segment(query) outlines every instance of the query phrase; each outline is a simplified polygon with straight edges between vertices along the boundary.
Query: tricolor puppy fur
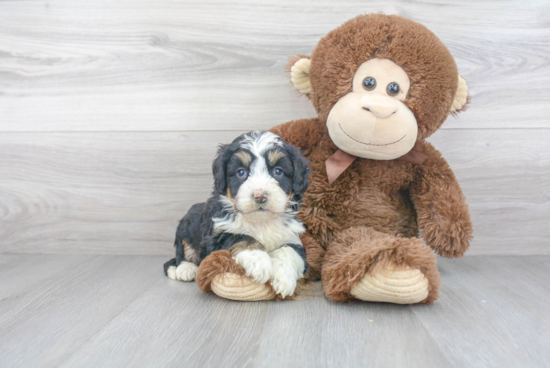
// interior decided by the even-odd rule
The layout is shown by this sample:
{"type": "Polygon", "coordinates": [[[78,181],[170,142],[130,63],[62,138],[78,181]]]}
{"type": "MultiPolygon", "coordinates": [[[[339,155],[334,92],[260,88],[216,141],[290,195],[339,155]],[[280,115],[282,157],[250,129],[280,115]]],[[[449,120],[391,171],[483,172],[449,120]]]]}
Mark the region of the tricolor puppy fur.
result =
{"type": "Polygon", "coordinates": [[[301,222],[296,217],[302,197],[308,186],[308,179],[310,171],[308,162],[294,146],[288,144],[273,133],[256,131],[239,136],[230,144],[220,146],[213,164],[214,186],[213,192],[207,202],[193,205],[180,222],[177,229],[175,243],[176,257],[164,265],[166,275],[172,279],[182,281],[194,281],[200,261],[214,251],[226,249],[231,251],[232,257],[255,282],[263,283],[270,282],[275,292],[283,297],[293,295],[298,281],[307,270],[305,251],[300,239],[305,230],[301,222]]]}

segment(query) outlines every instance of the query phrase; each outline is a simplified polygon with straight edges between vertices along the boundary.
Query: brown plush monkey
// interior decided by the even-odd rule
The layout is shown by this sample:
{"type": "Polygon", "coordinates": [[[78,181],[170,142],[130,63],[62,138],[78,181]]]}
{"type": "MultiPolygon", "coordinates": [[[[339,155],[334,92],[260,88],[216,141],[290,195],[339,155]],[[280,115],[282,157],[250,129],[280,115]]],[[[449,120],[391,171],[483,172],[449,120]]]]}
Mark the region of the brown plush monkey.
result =
{"type": "MultiPolygon", "coordinates": [[[[309,271],[306,277],[310,280],[321,278],[325,295],[333,301],[363,300],[404,304],[433,302],[438,298],[439,278],[434,251],[444,257],[461,257],[468,248],[472,235],[472,226],[465,198],[453,173],[439,152],[424,140],[440,127],[449,114],[456,114],[464,109],[469,99],[466,84],[459,75],[454,59],[440,40],[424,26],[399,16],[375,14],[358,16],[332,31],[320,41],[310,57],[301,56],[291,60],[291,78],[294,86],[311,100],[318,114],[318,118],[292,121],[271,129],[286,141],[300,148],[311,163],[310,186],[304,197],[299,217],[305,224],[307,231],[301,238],[306,249],[309,271]]],[[[251,282],[225,252],[204,260],[197,275],[198,284],[204,291],[213,291],[223,297],[240,300],[275,299],[269,285],[261,285],[251,282]]]]}

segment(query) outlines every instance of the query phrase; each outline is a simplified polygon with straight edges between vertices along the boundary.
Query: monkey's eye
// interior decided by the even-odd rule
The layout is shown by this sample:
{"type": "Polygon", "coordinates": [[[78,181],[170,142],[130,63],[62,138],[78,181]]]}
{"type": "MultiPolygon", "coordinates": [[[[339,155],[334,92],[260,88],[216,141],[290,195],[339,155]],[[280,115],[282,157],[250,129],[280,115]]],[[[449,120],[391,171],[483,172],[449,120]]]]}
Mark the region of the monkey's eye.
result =
{"type": "Polygon", "coordinates": [[[372,77],[366,77],[363,81],[363,86],[367,91],[371,91],[375,89],[376,87],[376,80],[372,77]]]}
{"type": "Polygon", "coordinates": [[[276,176],[281,176],[283,173],[281,169],[280,168],[276,168],[273,170],[273,174],[276,176]]]}
{"type": "Polygon", "coordinates": [[[394,96],[398,94],[400,90],[400,88],[398,84],[394,82],[391,82],[387,87],[387,93],[392,96],[394,96]]]}
{"type": "Polygon", "coordinates": [[[247,175],[247,174],[246,170],[242,169],[241,169],[237,171],[237,176],[243,178],[247,175]]]}

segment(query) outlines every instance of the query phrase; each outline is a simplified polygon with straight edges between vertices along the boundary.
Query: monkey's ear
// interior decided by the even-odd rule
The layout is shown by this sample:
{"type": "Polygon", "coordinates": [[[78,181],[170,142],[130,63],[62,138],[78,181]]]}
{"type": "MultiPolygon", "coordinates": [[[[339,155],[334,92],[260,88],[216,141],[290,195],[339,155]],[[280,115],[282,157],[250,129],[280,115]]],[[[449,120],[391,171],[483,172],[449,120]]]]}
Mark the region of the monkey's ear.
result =
{"type": "MultiPolygon", "coordinates": [[[[311,60],[307,57],[302,57],[294,62],[290,68],[291,76],[291,80],[293,84],[301,93],[305,94],[309,94],[312,92],[310,80],[309,76],[310,70],[311,60]]],[[[293,62],[292,58],[290,61],[293,62]]]]}
{"type": "Polygon", "coordinates": [[[465,110],[469,102],[468,87],[465,80],[459,75],[458,78],[458,85],[450,112],[452,115],[465,110]]]}

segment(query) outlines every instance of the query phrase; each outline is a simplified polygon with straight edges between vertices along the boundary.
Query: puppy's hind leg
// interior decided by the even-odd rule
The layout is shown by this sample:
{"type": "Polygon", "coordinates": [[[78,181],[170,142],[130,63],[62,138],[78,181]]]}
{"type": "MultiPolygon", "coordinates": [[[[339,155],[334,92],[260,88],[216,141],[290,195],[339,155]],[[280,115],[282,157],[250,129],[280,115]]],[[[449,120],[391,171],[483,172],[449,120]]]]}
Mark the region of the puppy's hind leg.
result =
{"type": "Polygon", "coordinates": [[[195,280],[198,266],[193,263],[185,261],[181,262],[177,267],[175,265],[176,261],[175,258],[165,263],[164,267],[165,273],[169,278],[178,281],[191,281],[195,280]]]}
{"type": "Polygon", "coordinates": [[[164,264],[164,271],[165,275],[172,279],[175,279],[176,261],[175,257],[164,264]]]}
{"type": "Polygon", "coordinates": [[[176,231],[176,237],[174,242],[174,246],[176,251],[176,257],[164,264],[164,272],[171,279],[179,281],[191,281],[195,280],[196,274],[198,267],[197,265],[200,261],[200,255],[197,244],[200,242],[200,235],[201,215],[205,206],[204,202],[199,204],[193,205],[187,214],[181,220],[176,231]]]}
{"type": "Polygon", "coordinates": [[[164,269],[165,275],[174,280],[181,281],[190,281],[194,280],[196,272],[192,272],[192,267],[185,267],[186,262],[185,259],[183,242],[177,233],[175,242],[176,254],[176,258],[174,258],[164,264],[164,269]]]}

